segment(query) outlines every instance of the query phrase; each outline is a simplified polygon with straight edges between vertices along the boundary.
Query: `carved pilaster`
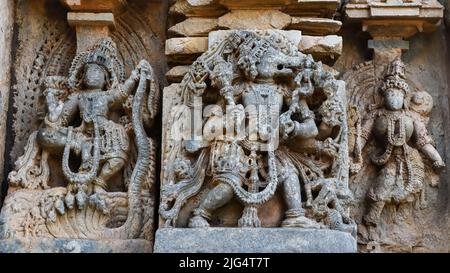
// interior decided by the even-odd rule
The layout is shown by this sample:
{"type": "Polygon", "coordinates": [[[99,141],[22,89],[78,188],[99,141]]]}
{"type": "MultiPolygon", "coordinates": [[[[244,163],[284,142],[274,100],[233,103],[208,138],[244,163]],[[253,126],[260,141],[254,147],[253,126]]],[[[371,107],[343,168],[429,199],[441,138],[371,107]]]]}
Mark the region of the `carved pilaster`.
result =
{"type": "Polygon", "coordinates": [[[75,1],[71,0],[60,0],[64,6],[68,7],[67,20],[69,25],[75,28],[77,36],[77,53],[83,52],[94,44],[97,40],[110,36],[110,31],[114,30],[115,26],[115,14],[124,9],[127,4],[127,0],[103,0],[99,1],[87,0],[79,0],[75,1]]]}

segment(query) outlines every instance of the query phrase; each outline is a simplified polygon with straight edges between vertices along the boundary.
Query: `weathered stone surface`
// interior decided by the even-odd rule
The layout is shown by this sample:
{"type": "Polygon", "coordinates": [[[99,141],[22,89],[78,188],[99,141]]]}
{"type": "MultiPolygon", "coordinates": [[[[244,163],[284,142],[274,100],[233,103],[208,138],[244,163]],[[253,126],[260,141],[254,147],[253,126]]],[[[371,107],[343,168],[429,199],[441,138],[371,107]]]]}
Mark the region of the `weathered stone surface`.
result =
{"type": "MultiPolygon", "coordinates": [[[[430,137],[435,138],[436,147],[446,164],[446,171],[439,175],[435,173],[432,167],[432,162],[425,162],[425,168],[423,190],[416,201],[400,205],[392,204],[387,204],[383,209],[378,227],[374,229],[363,224],[358,226],[358,248],[360,252],[449,252],[449,199],[450,189],[448,181],[449,165],[449,127],[448,76],[447,68],[449,60],[442,57],[443,46],[446,42],[447,31],[442,28],[433,34],[418,34],[413,38],[409,40],[409,50],[402,53],[400,48],[406,47],[403,42],[398,43],[382,42],[386,47],[373,56],[373,60],[367,62],[367,39],[363,39],[355,33],[361,30],[355,26],[341,31],[344,41],[343,53],[333,67],[344,74],[341,79],[346,81],[348,102],[351,106],[354,102],[381,103],[379,96],[378,88],[390,59],[395,56],[401,57],[406,66],[406,75],[410,90],[410,96],[417,99],[412,99],[409,108],[420,110],[422,120],[429,120],[427,127],[430,137]],[[423,102],[426,107],[419,109],[417,104],[423,102]],[[388,46],[399,50],[395,52],[388,50],[388,46]],[[430,94],[434,103],[430,110],[430,94]],[[382,53],[385,57],[379,62],[382,53]],[[379,236],[373,235],[379,232],[379,236]],[[431,110],[428,117],[427,112],[431,110]]],[[[363,217],[369,210],[368,196],[370,188],[378,182],[377,178],[380,174],[380,167],[372,165],[370,158],[373,150],[370,146],[363,150],[363,159],[365,166],[358,173],[351,177],[350,184],[357,205],[352,210],[352,214],[357,222],[363,223],[363,217]]],[[[353,146],[357,129],[352,121],[349,125],[349,151],[353,150],[353,146]]],[[[352,109],[348,116],[357,121],[352,109]]]]}
{"type": "Polygon", "coordinates": [[[332,18],[336,12],[342,0],[291,0],[291,3],[285,6],[282,11],[292,16],[313,17],[321,17],[332,18]]]}
{"type": "Polygon", "coordinates": [[[392,62],[396,58],[401,57],[402,52],[409,49],[409,42],[401,39],[374,39],[368,41],[368,48],[373,49],[373,61],[378,64],[381,65],[392,62]]]}
{"type": "Polygon", "coordinates": [[[342,27],[342,22],[336,20],[325,18],[312,18],[296,17],[292,17],[292,21],[288,28],[289,29],[295,29],[302,30],[303,34],[310,35],[327,35],[336,33],[342,27]]]}
{"type": "Polygon", "coordinates": [[[283,12],[275,10],[234,10],[219,18],[218,23],[219,27],[233,29],[283,29],[291,23],[291,17],[283,12]]]}
{"type": "Polygon", "coordinates": [[[213,31],[213,30],[217,29],[218,25],[218,20],[215,18],[202,18],[192,17],[194,18],[189,18],[173,26],[168,30],[172,34],[184,36],[189,36],[193,37],[198,36],[207,36],[209,32],[213,31]]]}
{"type": "Polygon", "coordinates": [[[188,66],[176,66],[172,68],[166,73],[167,80],[171,82],[180,82],[184,76],[189,70],[190,67],[188,66]]]}
{"type": "Polygon", "coordinates": [[[165,49],[165,55],[181,55],[196,54],[201,53],[207,50],[208,46],[208,37],[187,37],[185,38],[173,38],[166,40],[165,49]]]}
{"type": "Polygon", "coordinates": [[[170,8],[169,13],[174,14],[183,15],[189,17],[216,17],[220,16],[224,14],[229,10],[221,5],[215,4],[213,0],[177,0],[170,8]]]}
{"type": "Polygon", "coordinates": [[[0,10],[1,14],[0,19],[0,88],[0,201],[1,199],[2,187],[3,173],[5,164],[4,163],[4,156],[5,142],[7,130],[7,118],[8,108],[10,89],[11,69],[10,65],[12,56],[11,45],[13,35],[14,13],[14,1],[0,1],[0,10]]]}
{"type": "Polygon", "coordinates": [[[318,229],[280,228],[202,228],[191,229],[170,228],[159,228],[156,233],[154,253],[214,253],[218,252],[233,253],[327,253],[347,253],[356,252],[356,241],[350,234],[338,231],[318,229]]]}
{"type": "Polygon", "coordinates": [[[61,3],[68,8],[73,11],[94,12],[114,12],[119,10],[123,8],[127,1],[121,0],[60,0],[61,3]]]}
{"type": "Polygon", "coordinates": [[[148,253],[152,252],[152,246],[151,242],[142,239],[122,240],[85,240],[67,239],[45,238],[33,238],[31,239],[6,239],[0,240],[0,253],[148,253]]]}
{"type": "Polygon", "coordinates": [[[311,54],[316,59],[321,60],[325,62],[336,60],[340,56],[342,52],[343,40],[341,36],[334,35],[322,36],[309,36],[303,35],[299,48],[303,52],[307,54],[311,54]]]}
{"type": "Polygon", "coordinates": [[[258,10],[265,9],[279,9],[294,1],[292,0],[272,0],[268,1],[254,0],[244,0],[246,1],[238,0],[219,0],[219,3],[228,8],[233,10],[237,10],[260,9],[258,10]]]}
{"type": "Polygon", "coordinates": [[[97,40],[108,37],[110,34],[110,29],[108,26],[96,25],[77,25],[75,27],[77,34],[77,54],[87,50],[94,45],[97,40]]]}

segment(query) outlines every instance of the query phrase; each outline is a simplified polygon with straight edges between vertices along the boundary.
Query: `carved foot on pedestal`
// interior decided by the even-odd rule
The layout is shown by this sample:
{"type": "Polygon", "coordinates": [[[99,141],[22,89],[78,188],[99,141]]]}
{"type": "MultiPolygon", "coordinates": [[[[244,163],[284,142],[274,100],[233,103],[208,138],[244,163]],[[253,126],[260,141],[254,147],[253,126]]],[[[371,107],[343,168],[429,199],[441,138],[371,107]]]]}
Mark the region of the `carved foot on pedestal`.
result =
{"type": "Polygon", "coordinates": [[[201,216],[197,215],[197,216],[192,217],[189,222],[188,226],[191,228],[205,228],[210,227],[210,226],[207,220],[201,216]]]}
{"type": "Polygon", "coordinates": [[[101,193],[95,193],[89,197],[89,203],[99,209],[105,214],[107,214],[110,212],[108,207],[106,203],[104,198],[102,198],[101,193]]]}
{"type": "Polygon", "coordinates": [[[315,221],[308,218],[304,216],[296,216],[298,217],[287,218],[282,222],[281,226],[284,227],[292,227],[311,228],[316,229],[321,228],[321,225],[315,221]]]}

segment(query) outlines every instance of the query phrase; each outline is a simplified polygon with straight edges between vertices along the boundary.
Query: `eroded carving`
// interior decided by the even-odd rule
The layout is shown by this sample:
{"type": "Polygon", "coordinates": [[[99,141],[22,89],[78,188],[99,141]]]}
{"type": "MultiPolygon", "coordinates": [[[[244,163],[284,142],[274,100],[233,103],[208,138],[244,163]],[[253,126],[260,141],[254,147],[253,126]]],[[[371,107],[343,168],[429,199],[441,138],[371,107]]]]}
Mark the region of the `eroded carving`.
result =
{"type": "MultiPolygon", "coordinates": [[[[349,123],[354,127],[350,140],[351,154],[353,158],[350,169],[353,174],[357,173],[369,163],[374,165],[377,170],[376,178],[371,183],[366,194],[368,205],[362,219],[360,242],[366,244],[370,250],[380,251],[379,245],[401,245],[398,241],[401,236],[386,234],[381,221],[382,211],[389,206],[398,206],[397,214],[390,209],[392,218],[402,217],[404,222],[408,217],[401,214],[406,214],[407,208],[403,205],[423,201],[426,187],[425,170],[427,160],[437,174],[446,166],[436,149],[432,138],[426,128],[433,103],[432,98],[426,91],[411,89],[407,81],[405,66],[399,57],[388,65],[379,84],[374,76],[373,64],[367,64],[360,67],[361,75],[367,75],[367,79],[356,75],[347,78],[354,89],[349,91],[350,105],[349,123]],[[369,152],[363,154],[363,150],[366,145],[371,147],[369,152]],[[354,86],[353,80],[359,81],[360,86],[354,86]],[[375,90],[372,95],[369,90],[375,90]]],[[[412,237],[404,240],[404,245],[410,243],[412,237]]],[[[436,186],[438,180],[431,180],[431,185],[436,186]]]]}
{"type": "Polygon", "coordinates": [[[335,80],[332,74],[324,71],[320,62],[315,62],[310,55],[303,54],[281,34],[257,32],[235,31],[223,41],[219,42],[195,61],[176,92],[182,99],[169,108],[164,136],[160,215],[166,227],[180,226],[177,220],[189,199],[200,199],[192,210],[187,226],[194,228],[205,228],[215,224],[211,222],[216,210],[226,205],[235,197],[244,205],[241,218],[233,224],[242,227],[260,227],[262,223],[257,208],[272,199],[277,188],[281,189],[286,208],[284,219],[280,224],[285,227],[319,228],[324,227],[355,233],[355,224],[349,216],[348,208],[352,198],[347,185],[347,132],[343,82],[335,80]]]}

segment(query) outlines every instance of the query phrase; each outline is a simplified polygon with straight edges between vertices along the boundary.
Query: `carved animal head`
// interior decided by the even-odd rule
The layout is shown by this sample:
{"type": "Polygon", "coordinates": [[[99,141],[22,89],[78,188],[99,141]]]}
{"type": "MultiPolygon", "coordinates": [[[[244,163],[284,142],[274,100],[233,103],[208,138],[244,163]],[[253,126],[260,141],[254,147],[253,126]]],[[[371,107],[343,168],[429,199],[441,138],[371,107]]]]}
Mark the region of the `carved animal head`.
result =
{"type": "Polygon", "coordinates": [[[272,43],[270,39],[265,39],[255,36],[254,38],[248,39],[238,47],[239,55],[237,66],[243,71],[245,76],[251,80],[257,78],[264,79],[268,79],[280,77],[293,76],[293,67],[298,67],[304,59],[298,56],[289,56],[284,53],[272,43]]]}

